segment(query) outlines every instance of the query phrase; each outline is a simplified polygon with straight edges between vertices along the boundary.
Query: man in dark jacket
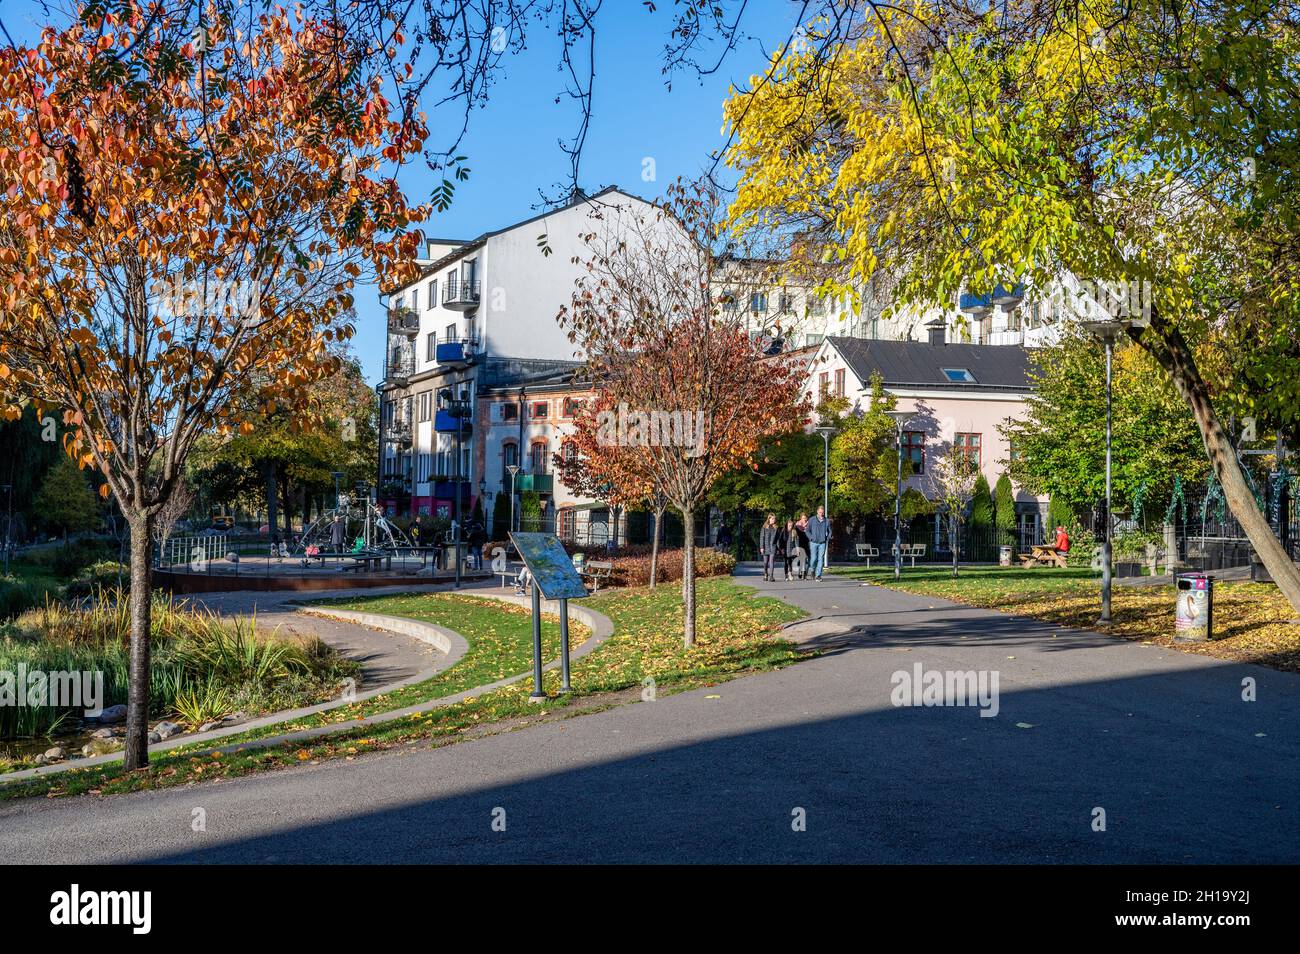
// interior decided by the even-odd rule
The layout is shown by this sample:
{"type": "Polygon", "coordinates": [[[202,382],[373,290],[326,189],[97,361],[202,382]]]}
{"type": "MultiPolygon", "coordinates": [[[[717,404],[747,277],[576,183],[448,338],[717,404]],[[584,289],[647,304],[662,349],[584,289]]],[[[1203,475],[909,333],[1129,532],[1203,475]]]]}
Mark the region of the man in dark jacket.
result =
{"type": "Polygon", "coordinates": [[[823,506],[819,506],[814,517],[808,521],[807,533],[810,544],[810,571],[817,581],[821,582],[825,565],[827,548],[830,534],[830,525],[823,506]]]}

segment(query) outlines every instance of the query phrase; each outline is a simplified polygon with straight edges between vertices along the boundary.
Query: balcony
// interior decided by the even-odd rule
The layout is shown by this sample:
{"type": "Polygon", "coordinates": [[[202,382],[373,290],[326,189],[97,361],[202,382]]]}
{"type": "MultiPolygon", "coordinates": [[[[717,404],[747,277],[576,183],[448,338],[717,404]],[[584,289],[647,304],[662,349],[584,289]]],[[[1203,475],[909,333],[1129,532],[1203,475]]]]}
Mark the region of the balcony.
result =
{"type": "Polygon", "coordinates": [[[405,349],[400,353],[390,355],[388,366],[386,371],[385,382],[391,387],[401,388],[406,386],[409,382],[410,377],[414,374],[414,354],[405,349]]]}
{"type": "Polygon", "coordinates": [[[457,337],[444,337],[436,343],[435,357],[438,364],[457,364],[471,361],[478,344],[477,336],[457,337]]]}
{"type": "Polygon", "coordinates": [[[468,434],[472,428],[472,410],[467,402],[451,402],[447,407],[438,409],[435,414],[434,431],[439,433],[462,434],[468,434]]]}
{"type": "Polygon", "coordinates": [[[455,499],[457,488],[459,486],[461,497],[467,500],[472,494],[472,488],[468,479],[443,476],[438,476],[432,479],[431,496],[437,499],[455,499]]]}
{"type": "MultiPolygon", "coordinates": [[[[521,494],[527,492],[533,492],[549,494],[553,493],[553,474],[528,474],[520,472],[514,476],[514,493],[521,494]]],[[[512,479],[508,472],[504,477],[502,483],[502,491],[509,494],[511,490],[512,479]]]]}
{"type": "Polygon", "coordinates": [[[410,421],[398,418],[392,421],[385,428],[386,438],[390,441],[405,446],[410,446],[412,442],[412,426],[410,421]]]}
{"type": "Polygon", "coordinates": [[[388,314],[388,332],[392,335],[399,335],[411,338],[417,337],[419,330],[419,317],[417,313],[409,308],[403,307],[399,308],[390,308],[388,314]]]}
{"type": "Polygon", "coordinates": [[[464,311],[472,310],[478,307],[480,298],[479,282],[477,280],[447,279],[444,284],[442,295],[442,305],[450,309],[464,311]]]}

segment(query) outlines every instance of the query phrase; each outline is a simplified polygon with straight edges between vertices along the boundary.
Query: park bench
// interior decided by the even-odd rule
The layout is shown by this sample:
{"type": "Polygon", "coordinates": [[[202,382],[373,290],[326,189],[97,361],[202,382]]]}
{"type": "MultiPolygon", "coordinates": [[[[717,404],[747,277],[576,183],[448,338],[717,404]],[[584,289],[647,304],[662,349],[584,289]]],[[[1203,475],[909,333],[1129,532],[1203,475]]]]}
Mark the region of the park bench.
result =
{"type": "Polygon", "coordinates": [[[354,561],[351,565],[344,565],[340,571],[364,571],[368,572],[379,569],[381,562],[387,569],[391,569],[392,554],[380,551],[362,551],[353,553],[342,554],[354,561]]]}
{"type": "MultiPolygon", "coordinates": [[[[916,559],[925,557],[926,545],[917,543],[918,544],[901,544],[901,554],[903,558],[911,560],[911,566],[915,567],[916,559]]],[[[898,551],[898,545],[891,546],[891,554],[896,554],[898,551]]]]}
{"type": "Polygon", "coordinates": [[[1047,545],[1034,545],[1029,554],[1020,554],[1019,558],[1023,568],[1032,568],[1052,565],[1062,568],[1068,567],[1067,554],[1057,552],[1053,546],[1047,545]]]}
{"type": "Polygon", "coordinates": [[[859,543],[855,546],[858,559],[865,559],[869,567],[871,564],[871,559],[879,557],[879,551],[875,546],[863,543],[859,543]]]}
{"type": "Polygon", "coordinates": [[[586,561],[580,574],[585,578],[593,593],[598,591],[602,583],[609,583],[613,577],[613,563],[609,561],[586,561]]]}

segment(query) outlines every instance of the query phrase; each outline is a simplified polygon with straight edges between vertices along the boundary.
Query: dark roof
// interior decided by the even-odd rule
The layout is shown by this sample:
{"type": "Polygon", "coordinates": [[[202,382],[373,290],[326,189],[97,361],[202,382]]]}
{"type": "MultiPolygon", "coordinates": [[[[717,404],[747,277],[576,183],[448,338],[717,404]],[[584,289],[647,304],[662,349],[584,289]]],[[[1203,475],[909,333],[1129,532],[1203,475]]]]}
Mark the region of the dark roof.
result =
{"type": "Polygon", "coordinates": [[[1028,376],[1029,354],[1023,347],[1010,345],[938,344],[914,341],[894,341],[832,336],[825,339],[836,348],[861,381],[868,382],[876,373],[881,377],[885,386],[936,388],[959,390],[1032,390],[1028,376]],[[974,377],[975,384],[955,382],[945,375],[944,369],[966,369],[974,377]]]}

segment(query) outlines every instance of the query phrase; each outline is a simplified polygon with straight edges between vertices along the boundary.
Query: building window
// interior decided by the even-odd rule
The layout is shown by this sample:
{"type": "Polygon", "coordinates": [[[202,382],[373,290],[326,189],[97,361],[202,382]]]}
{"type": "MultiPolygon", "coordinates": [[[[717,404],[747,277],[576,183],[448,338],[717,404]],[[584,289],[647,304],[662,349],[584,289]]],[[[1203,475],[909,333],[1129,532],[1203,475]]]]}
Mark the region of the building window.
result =
{"type": "Polygon", "coordinates": [[[962,454],[978,468],[981,466],[981,433],[956,433],[954,441],[954,448],[955,452],[962,454]]]}
{"type": "Polygon", "coordinates": [[[576,462],[578,455],[578,449],[576,443],[572,441],[566,441],[562,447],[561,454],[564,461],[570,464],[576,462]]]}
{"type": "Polygon", "coordinates": [[[437,291],[437,280],[435,279],[428,282],[427,303],[427,307],[430,309],[436,308],[438,302],[437,291]]]}
{"type": "Polygon", "coordinates": [[[501,405],[502,409],[502,420],[506,422],[516,421],[518,418],[518,405],[515,403],[506,403],[501,405]]]}
{"type": "Polygon", "coordinates": [[[834,392],[836,397],[844,397],[846,392],[846,373],[845,369],[837,369],[834,373],[834,392]]]}
{"type": "Polygon", "coordinates": [[[819,375],[819,399],[824,400],[829,396],[830,388],[830,377],[829,372],[821,372],[819,375]]]}
{"type": "Polygon", "coordinates": [[[502,447],[503,461],[503,466],[506,467],[519,465],[518,445],[514,442],[505,442],[502,447]]]}
{"type": "Polygon", "coordinates": [[[411,289],[410,296],[410,306],[413,311],[418,311],[418,303],[419,299],[418,292],[418,287],[416,287],[411,289]]]}
{"type": "Polygon", "coordinates": [[[548,402],[542,401],[538,402],[533,402],[530,409],[530,417],[533,419],[546,419],[548,415],[548,402]]]}
{"type": "Polygon", "coordinates": [[[925,452],[925,436],[923,432],[911,431],[904,431],[903,436],[902,448],[904,459],[910,461],[914,474],[924,474],[925,452]]]}
{"type": "Polygon", "coordinates": [[[756,292],[751,295],[750,308],[751,312],[755,314],[765,314],[767,311],[767,297],[766,293],[760,292],[756,292]]]}
{"type": "Polygon", "coordinates": [[[976,379],[968,369],[962,368],[942,368],[941,370],[949,382],[956,383],[977,383],[976,379]]]}
{"type": "Polygon", "coordinates": [[[419,403],[420,413],[419,420],[423,422],[431,420],[432,392],[428,391],[423,391],[419,397],[419,403]]]}
{"type": "Polygon", "coordinates": [[[457,326],[454,322],[447,325],[445,329],[445,336],[444,341],[450,343],[458,340],[457,326]]]}
{"type": "Polygon", "coordinates": [[[530,447],[530,469],[531,473],[540,475],[548,473],[549,465],[549,443],[545,440],[539,440],[532,443],[530,447]]]}
{"type": "Polygon", "coordinates": [[[562,413],[565,418],[573,418],[579,415],[586,404],[586,401],[573,398],[565,398],[563,402],[563,409],[562,413]]]}
{"type": "Polygon", "coordinates": [[[431,332],[426,337],[426,361],[434,361],[436,357],[436,333],[431,332]]]}

